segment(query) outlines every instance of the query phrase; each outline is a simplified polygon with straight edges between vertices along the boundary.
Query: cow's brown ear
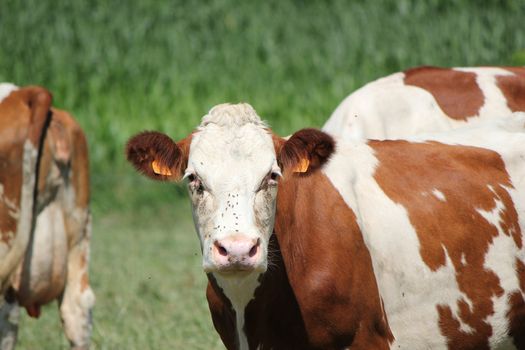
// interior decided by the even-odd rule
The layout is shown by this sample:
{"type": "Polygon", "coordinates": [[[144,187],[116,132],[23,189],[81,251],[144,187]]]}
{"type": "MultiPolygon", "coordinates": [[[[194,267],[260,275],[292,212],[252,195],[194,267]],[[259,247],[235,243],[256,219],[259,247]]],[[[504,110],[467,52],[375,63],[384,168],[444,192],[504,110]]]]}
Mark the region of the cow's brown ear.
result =
{"type": "Polygon", "coordinates": [[[301,173],[305,174],[320,168],[328,159],[335,149],[335,142],[331,136],[317,129],[303,129],[293,134],[288,140],[282,140],[279,142],[275,142],[279,163],[284,173],[301,173]]]}
{"type": "Polygon", "coordinates": [[[176,143],[167,135],[157,132],[146,131],[138,134],[129,139],[126,148],[126,156],[129,162],[133,164],[136,169],[143,174],[155,180],[164,180],[179,181],[182,177],[187,164],[189,151],[189,144],[191,141],[191,135],[188,137],[176,143]]]}

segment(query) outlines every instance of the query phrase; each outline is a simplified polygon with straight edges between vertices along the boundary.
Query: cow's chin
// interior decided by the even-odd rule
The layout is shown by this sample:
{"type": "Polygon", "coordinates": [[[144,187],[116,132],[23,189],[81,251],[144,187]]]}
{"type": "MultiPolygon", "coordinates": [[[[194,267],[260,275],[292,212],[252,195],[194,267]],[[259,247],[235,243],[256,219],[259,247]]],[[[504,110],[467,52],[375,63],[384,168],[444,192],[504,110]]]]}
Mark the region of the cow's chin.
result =
{"type": "Polygon", "coordinates": [[[256,266],[248,266],[240,264],[232,264],[228,265],[214,265],[204,266],[205,273],[211,273],[219,275],[224,278],[232,279],[239,278],[243,278],[247,277],[251,275],[259,275],[263,273],[267,270],[266,264],[260,264],[256,266]]]}

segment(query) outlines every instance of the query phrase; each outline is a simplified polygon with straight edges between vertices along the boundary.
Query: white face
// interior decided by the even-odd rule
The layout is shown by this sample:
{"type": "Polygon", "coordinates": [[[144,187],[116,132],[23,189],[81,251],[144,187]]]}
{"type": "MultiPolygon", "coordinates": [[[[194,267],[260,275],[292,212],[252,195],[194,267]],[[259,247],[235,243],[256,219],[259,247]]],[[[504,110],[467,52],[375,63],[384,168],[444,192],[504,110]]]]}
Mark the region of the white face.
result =
{"type": "Polygon", "coordinates": [[[268,242],[273,229],[277,188],[277,179],[281,173],[277,164],[273,141],[269,132],[249,105],[221,105],[212,109],[192,138],[187,168],[185,172],[192,204],[194,221],[201,243],[203,254],[203,267],[206,272],[216,272],[227,275],[266,271],[268,242]]]}

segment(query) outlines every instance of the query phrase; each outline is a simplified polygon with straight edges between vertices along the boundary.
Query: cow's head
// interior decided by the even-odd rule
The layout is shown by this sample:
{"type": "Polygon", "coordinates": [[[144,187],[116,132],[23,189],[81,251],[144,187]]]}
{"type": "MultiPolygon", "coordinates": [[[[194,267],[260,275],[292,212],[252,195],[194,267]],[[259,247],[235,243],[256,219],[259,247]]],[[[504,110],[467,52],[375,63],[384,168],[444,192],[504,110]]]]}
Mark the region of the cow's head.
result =
{"type": "Polygon", "coordinates": [[[294,134],[287,140],[274,136],[267,126],[249,104],[222,104],[211,109],[195,132],[179,142],[174,142],[169,136],[156,132],[143,132],[131,138],[127,145],[127,159],[142,173],[152,179],[174,181],[187,179],[189,192],[192,203],[194,221],[201,243],[204,271],[233,275],[241,275],[253,272],[260,273],[266,271],[268,243],[273,230],[278,181],[281,176],[303,176],[321,166],[333,151],[334,143],[329,136],[317,130],[305,129],[294,134]]]}

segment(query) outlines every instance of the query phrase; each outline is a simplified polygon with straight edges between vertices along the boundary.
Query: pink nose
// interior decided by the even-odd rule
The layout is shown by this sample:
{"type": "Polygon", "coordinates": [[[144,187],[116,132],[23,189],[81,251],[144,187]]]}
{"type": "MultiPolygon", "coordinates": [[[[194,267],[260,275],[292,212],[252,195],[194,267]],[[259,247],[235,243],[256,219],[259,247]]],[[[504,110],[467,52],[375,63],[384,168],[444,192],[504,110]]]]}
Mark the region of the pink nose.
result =
{"type": "Polygon", "coordinates": [[[256,266],[260,259],[260,240],[257,238],[250,238],[239,235],[235,235],[214,242],[213,249],[213,258],[219,270],[229,271],[242,270],[253,270],[256,266]]]}

